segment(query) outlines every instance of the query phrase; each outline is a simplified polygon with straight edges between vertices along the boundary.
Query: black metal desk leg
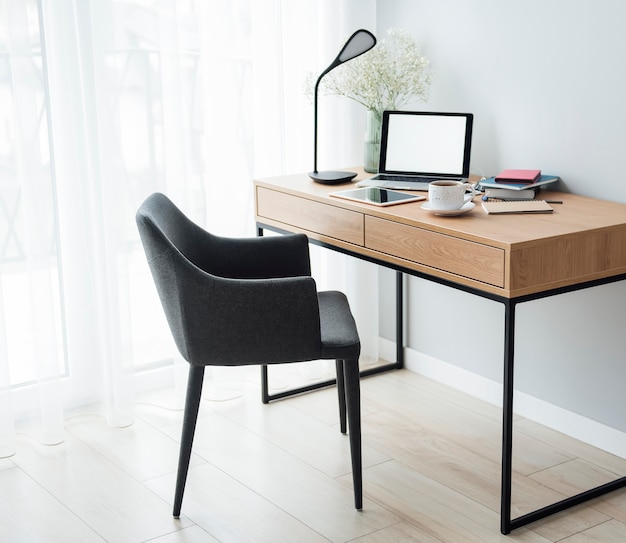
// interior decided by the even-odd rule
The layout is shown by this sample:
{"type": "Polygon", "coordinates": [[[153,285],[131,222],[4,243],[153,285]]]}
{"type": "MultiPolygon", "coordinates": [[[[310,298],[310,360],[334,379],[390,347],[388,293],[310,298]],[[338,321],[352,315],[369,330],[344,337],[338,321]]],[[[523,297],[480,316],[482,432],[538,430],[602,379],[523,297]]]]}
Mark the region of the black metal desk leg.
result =
{"type": "Polygon", "coordinates": [[[501,531],[504,535],[511,533],[511,504],[512,482],[512,457],[513,435],[513,409],[514,387],[514,357],[515,335],[515,311],[516,303],[507,299],[504,303],[505,309],[505,331],[504,354],[503,401],[502,428],[501,503],[501,531]]]}
{"type": "Polygon", "coordinates": [[[504,301],[505,309],[505,343],[503,393],[502,450],[501,503],[501,532],[505,535],[516,529],[549,516],[626,486],[626,477],[621,477],[612,481],[551,504],[513,519],[511,513],[512,491],[512,460],[513,436],[514,372],[515,316],[516,303],[520,303],[519,298],[517,301],[509,300],[504,301]]]}
{"type": "Polygon", "coordinates": [[[403,295],[403,278],[404,274],[400,271],[396,271],[396,364],[398,369],[403,368],[404,364],[404,312],[403,295]]]}

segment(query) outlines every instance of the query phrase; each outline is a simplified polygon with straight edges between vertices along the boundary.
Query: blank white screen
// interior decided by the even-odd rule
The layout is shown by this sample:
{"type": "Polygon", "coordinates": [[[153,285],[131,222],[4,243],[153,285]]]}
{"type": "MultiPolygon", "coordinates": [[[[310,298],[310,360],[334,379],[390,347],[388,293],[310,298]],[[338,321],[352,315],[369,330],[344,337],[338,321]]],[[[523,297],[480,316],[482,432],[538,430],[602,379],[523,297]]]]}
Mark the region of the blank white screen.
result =
{"type": "Polygon", "coordinates": [[[390,115],[388,128],[387,149],[385,165],[385,171],[433,173],[462,175],[463,169],[466,123],[466,117],[462,116],[400,115],[390,115]]]}

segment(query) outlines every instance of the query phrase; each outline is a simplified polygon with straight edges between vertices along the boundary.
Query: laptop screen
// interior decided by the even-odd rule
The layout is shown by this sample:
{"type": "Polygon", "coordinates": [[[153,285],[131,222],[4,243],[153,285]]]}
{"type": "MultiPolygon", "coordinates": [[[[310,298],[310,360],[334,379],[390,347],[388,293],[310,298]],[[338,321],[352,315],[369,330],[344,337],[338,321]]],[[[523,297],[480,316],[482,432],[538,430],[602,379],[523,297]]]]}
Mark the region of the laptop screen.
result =
{"type": "Polygon", "coordinates": [[[384,111],[383,116],[379,172],[412,175],[463,177],[469,177],[471,141],[473,120],[473,114],[416,112],[402,111],[384,111]]]}

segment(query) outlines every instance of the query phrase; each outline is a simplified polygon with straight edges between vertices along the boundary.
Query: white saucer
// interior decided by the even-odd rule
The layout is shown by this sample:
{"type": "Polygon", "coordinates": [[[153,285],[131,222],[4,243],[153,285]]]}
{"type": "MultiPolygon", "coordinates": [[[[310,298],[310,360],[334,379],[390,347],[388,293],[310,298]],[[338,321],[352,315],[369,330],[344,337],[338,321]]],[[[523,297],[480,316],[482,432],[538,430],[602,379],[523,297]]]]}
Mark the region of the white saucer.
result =
{"type": "Polygon", "coordinates": [[[472,210],[476,205],[470,201],[465,203],[462,207],[458,209],[448,210],[436,210],[431,208],[428,202],[425,203],[420,207],[436,215],[445,216],[456,216],[461,215],[472,210]]]}

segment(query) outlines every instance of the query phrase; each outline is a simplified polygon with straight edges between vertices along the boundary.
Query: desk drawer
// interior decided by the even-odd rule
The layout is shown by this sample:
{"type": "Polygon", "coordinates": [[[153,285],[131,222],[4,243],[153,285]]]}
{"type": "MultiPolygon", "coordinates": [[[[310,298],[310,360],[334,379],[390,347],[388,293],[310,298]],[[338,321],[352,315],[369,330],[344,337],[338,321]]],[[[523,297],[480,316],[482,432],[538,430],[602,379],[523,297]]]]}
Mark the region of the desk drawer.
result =
{"type": "Polygon", "coordinates": [[[505,256],[504,250],[426,230],[373,217],[367,216],[365,220],[365,246],[370,249],[429,267],[503,288],[504,284],[505,256]]]}
{"type": "Polygon", "coordinates": [[[364,227],[363,214],[338,207],[328,205],[315,201],[260,187],[257,187],[257,214],[260,219],[264,217],[306,230],[361,246],[364,244],[364,227]]]}

